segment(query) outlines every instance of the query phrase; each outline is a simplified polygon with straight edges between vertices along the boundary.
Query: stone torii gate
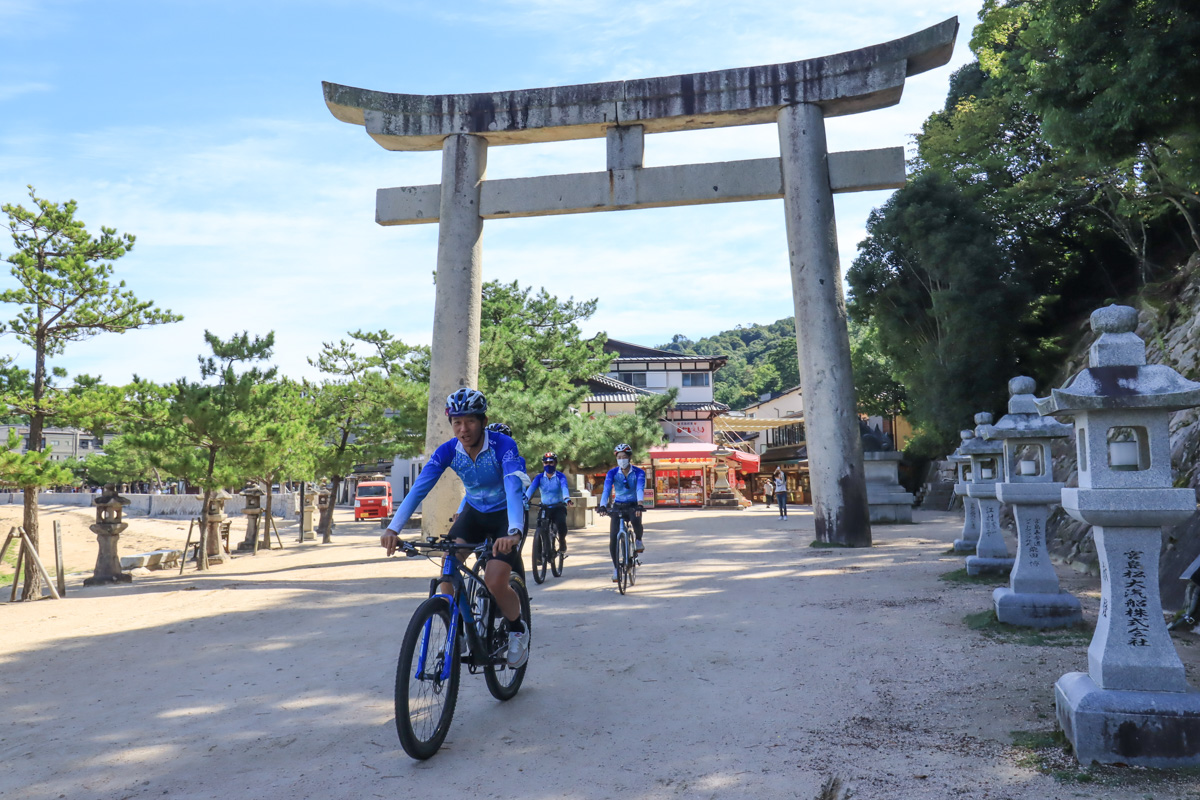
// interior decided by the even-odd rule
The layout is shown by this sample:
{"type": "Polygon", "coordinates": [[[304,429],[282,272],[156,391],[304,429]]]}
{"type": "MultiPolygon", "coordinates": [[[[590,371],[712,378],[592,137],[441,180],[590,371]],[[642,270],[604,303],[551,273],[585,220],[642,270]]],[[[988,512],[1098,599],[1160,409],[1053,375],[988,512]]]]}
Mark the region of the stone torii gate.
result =
{"type": "MultiPolygon", "coordinates": [[[[837,247],[832,193],[899,188],[905,183],[904,148],[828,153],[823,118],[869,111],[899,103],[906,77],[946,64],[959,28],[955,17],[907,37],[845,53],[790,63],[648,79],[479,94],[413,95],[372,91],[324,82],[324,100],[336,119],[361,126],[386,150],[443,152],[441,184],[377,190],[376,221],[382,225],[439,223],[435,308],[426,447],[429,453],[445,438],[441,406],[448,393],[477,383],[481,308],[483,219],[491,219],[784,198],[817,540],[864,547],[871,543],[862,456],[837,247]],[[781,155],[775,158],[654,168],[642,167],[645,134],[766,123],[778,125],[781,155]],[[485,181],[487,147],[607,137],[606,172],[485,181]]],[[[458,503],[458,486],[438,488],[424,503],[426,532],[443,532],[458,503]]]]}

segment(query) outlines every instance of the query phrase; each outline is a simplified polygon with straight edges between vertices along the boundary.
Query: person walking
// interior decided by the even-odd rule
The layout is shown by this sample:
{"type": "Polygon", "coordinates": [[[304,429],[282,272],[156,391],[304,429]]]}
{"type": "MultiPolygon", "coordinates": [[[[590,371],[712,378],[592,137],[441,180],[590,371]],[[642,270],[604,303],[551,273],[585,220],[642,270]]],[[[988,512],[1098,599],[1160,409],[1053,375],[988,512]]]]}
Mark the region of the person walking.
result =
{"type": "Polygon", "coordinates": [[[778,503],[780,519],[787,519],[787,488],[786,479],[781,468],[777,468],[773,476],[774,490],[775,497],[778,503]]]}
{"type": "Polygon", "coordinates": [[[768,508],[774,504],[774,477],[772,476],[765,481],[764,492],[765,503],[768,508]]]}

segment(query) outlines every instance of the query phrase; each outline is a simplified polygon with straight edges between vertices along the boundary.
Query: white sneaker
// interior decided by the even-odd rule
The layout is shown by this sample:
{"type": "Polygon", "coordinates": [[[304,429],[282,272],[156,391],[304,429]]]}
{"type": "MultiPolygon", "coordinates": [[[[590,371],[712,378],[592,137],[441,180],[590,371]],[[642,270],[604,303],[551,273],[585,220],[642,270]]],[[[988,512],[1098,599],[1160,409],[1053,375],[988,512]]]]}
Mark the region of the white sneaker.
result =
{"type": "Polygon", "coordinates": [[[614,568],[612,578],[612,582],[618,582],[619,578],[619,572],[618,568],[614,568]]]}
{"type": "Polygon", "coordinates": [[[524,666],[528,659],[529,651],[529,641],[528,632],[510,632],[508,639],[507,664],[510,668],[515,669],[524,666]]]}

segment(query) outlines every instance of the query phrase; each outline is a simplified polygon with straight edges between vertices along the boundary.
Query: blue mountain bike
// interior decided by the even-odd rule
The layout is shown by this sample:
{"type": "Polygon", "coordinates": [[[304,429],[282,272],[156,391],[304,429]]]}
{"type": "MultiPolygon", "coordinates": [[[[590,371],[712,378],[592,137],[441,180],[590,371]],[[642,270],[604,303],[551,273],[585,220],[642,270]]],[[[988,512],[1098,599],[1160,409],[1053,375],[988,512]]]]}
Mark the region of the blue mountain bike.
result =
{"type": "MultiPolygon", "coordinates": [[[[490,540],[473,548],[477,559],[473,569],[461,562],[459,552],[472,549],[448,538],[430,539],[423,543],[409,542],[402,547],[407,557],[444,555],[441,577],[431,580],[430,597],[417,608],[408,625],[399,654],[395,692],[396,727],[402,747],[410,757],[423,761],[436,753],[447,736],[456,706],[461,664],[466,664],[471,675],[482,671],[490,693],[501,702],[517,695],[528,665],[513,669],[507,665],[508,623],[483,581],[484,567],[493,547],[490,540]],[[450,595],[436,593],[439,583],[450,583],[454,589],[450,595]]],[[[532,633],[529,597],[523,579],[514,571],[508,582],[520,599],[521,615],[530,637],[532,633]]]]}

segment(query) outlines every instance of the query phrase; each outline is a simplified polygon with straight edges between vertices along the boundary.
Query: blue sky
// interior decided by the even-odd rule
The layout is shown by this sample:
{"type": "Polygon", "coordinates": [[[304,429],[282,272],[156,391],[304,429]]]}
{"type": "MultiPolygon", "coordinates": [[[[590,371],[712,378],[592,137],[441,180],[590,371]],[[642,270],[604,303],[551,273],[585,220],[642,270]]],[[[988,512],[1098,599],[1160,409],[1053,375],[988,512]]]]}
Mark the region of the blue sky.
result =
{"type": "MultiPolygon", "coordinates": [[[[826,122],[831,151],[907,145],[925,117],[943,104],[951,71],[971,59],[967,45],[982,0],[856,0],[835,6],[813,0],[772,0],[745,5],[699,0],[628,2],[525,0],[488,2],[177,0],[0,0],[0,203],[25,203],[28,183],[45,199],[79,201],[79,216],[96,233],[102,224],[137,235],[137,247],[117,264],[117,273],[139,295],[185,316],[183,323],[75,344],[54,363],[116,383],[136,374],[160,380],[196,376],[205,328],[223,336],[242,330],[276,333],[275,363],[290,377],[318,376],[304,359],[352,329],[386,329],[411,344],[430,342],[437,226],[378,227],[373,221],[376,188],[438,182],[440,153],[387,153],[357,127],[335,121],[322,100],[321,80],[379,90],[424,94],[502,90],[637,78],[791,61],[849,50],[903,36],[957,14],[961,28],[951,64],[910,79],[898,107],[826,122]]],[[[517,280],[565,298],[600,298],[587,330],[654,346],[679,332],[695,339],[740,324],[773,321],[792,313],[782,201],[759,202],[487,222],[482,243],[485,280],[517,280]]],[[[646,166],[778,156],[774,125],[647,136],[646,166]]],[[[603,170],[604,140],[490,148],[489,179],[603,170]]],[[[889,191],[836,197],[842,269],[852,262],[870,209],[887,201],[889,191]]],[[[0,350],[28,365],[30,352],[5,335],[0,350]]],[[[13,249],[6,235],[0,241],[0,257],[13,249]]],[[[15,316],[10,306],[0,308],[0,320],[15,316]]],[[[0,288],[14,283],[4,268],[0,288]]]]}

